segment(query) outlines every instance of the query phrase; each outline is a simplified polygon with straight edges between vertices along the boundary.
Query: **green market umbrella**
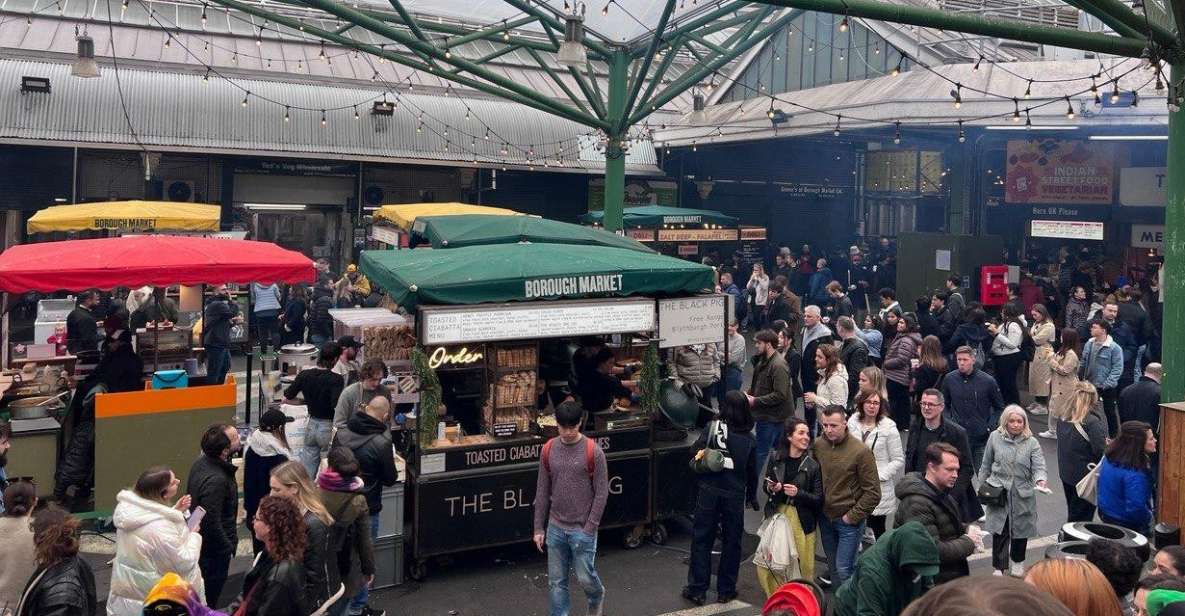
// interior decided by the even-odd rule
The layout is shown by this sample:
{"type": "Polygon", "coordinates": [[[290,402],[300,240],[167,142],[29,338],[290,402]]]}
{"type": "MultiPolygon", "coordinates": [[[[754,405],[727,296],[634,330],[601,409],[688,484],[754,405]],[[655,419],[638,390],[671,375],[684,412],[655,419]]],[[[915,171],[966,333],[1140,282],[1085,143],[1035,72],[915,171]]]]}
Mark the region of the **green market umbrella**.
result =
{"type": "Polygon", "coordinates": [[[368,279],[388,292],[397,303],[412,312],[420,304],[455,305],[547,299],[572,299],[605,297],[683,295],[714,288],[714,275],[710,267],[653,253],[596,246],[525,243],[514,243],[439,250],[419,249],[391,251],[362,251],[359,266],[368,279]]]}
{"type": "MultiPolygon", "coordinates": [[[[734,228],[739,226],[739,219],[716,211],[658,206],[626,207],[623,214],[623,220],[626,227],[662,228],[665,224],[677,227],[695,228],[710,225],[734,228]]],[[[583,224],[600,224],[603,219],[603,211],[588,212],[580,218],[583,224]]]]}
{"type": "Polygon", "coordinates": [[[445,248],[454,249],[468,246],[530,242],[542,244],[568,244],[612,247],[644,252],[654,252],[636,240],[598,229],[536,217],[526,216],[457,215],[418,217],[412,227],[412,242],[430,243],[433,249],[445,248]]]}

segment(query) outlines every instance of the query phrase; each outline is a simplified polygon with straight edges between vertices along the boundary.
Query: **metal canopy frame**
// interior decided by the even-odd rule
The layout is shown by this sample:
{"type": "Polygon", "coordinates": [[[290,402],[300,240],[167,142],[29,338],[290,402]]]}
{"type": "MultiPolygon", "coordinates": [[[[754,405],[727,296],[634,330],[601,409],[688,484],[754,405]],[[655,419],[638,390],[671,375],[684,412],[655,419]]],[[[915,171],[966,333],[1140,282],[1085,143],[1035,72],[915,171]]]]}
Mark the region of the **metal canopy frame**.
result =
{"type": "Polygon", "coordinates": [[[661,13],[651,35],[619,43],[587,27],[582,43],[589,59],[584,67],[562,66],[555,60],[565,32],[564,13],[548,4],[529,0],[501,0],[522,15],[484,27],[460,25],[409,12],[402,0],[389,0],[390,10],[332,0],[280,0],[266,4],[252,0],[210,0],[214,4],[255,16],[304,36],[376,56],[503,99],[526,105],[600,131],[606,158],[605,228],[621,231],[624,202],[625,153],[631,140],[631,128],[645,121],[647,117],[771,35],[801,11],[752,4],[743,0],[729,0],[672,18],[681,0],[664,0],[661,13]],[[565,95],[562,99],[551,98],[483,66],[487,62],[518,50],[535,62],[565,95]],[[318,28],[301,19],[312,9],[344,23],[333,31],[318,28]],[[464,57],[465,44],[480,40],[495,45],[495,50],[480,57],[464,57]],[[666,75],[679,57],[696,59],[698,65],[671,81],[666,75]],[[361,29],[390,43],[376,44],[351,35],[361,29]],[[605,91],[596,77],[607,75],[605,91]],[[539,29],[541,33],[524,33],[523,28],[539,29]]]}

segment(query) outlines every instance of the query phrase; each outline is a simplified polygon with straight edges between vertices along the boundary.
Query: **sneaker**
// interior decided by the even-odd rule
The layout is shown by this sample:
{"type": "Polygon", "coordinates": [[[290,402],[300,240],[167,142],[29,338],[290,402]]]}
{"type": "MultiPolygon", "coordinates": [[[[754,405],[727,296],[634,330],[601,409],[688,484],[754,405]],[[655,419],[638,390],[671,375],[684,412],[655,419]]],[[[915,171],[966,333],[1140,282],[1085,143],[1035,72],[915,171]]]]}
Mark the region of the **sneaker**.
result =
{"type": "Polygon", "coordinates": [[[1043,416],[1048,414],[1048,409],[1045,405],[1035,404],[1029,409],[1030,414],[1038,416],[1043,416]]]}
{"type": "Polygon", "coordinates": [[[382,609],[377,609],[367,605],[362,612],[362,616],[386,616],[386,612],[382,609]]]}
{"type": "Polygon", "coordinates": [[[832,586],[832,582],[829,576],[819,575],[816,579],[818,583],[821,588],[829,588],[832,586]]]}
{"type": "Polygon", "coordinates": [[[1039,433],[1038,436],[1045,439],[1056,440],[1057,438],[1056,432],[1052,430],[1046,430],[1039,433]]]}
{"type": "Polygon", "coordinates": [[[992,575],[995,576],[1003,576],[1004,572],[1000,570],[993,570],[992,575]]]}
{"type": "Polygon", "coordinates": [[[1009,573],[1012,577],[1019,578],[1023,578],[1025,573],[1024,564],[1023,562],[1013,562],[1010,566],[1009,573]]]}

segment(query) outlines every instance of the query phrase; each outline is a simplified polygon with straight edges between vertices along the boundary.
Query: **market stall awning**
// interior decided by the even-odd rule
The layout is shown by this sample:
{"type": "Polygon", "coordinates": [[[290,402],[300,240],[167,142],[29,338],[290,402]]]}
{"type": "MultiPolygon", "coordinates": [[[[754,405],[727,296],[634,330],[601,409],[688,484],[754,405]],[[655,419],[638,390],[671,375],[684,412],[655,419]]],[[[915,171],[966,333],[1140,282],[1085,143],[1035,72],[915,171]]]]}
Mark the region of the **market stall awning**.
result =
{"type": "Polygon", "coordinates": [[[95,288],[184,285],[257,282],[310,283],[315,280],[314,264],[305,256],[267,242],[180,236],[149,235],[139,236],[40,243],[14,246],[0,254],[0,292],[51,292],[61,290],[74,291],[95,288]]]}
{"type": "Polygon", "coordinates": [[[459,248],[468,246],[525,242],[548,244],[562,244],[612,247],[645,252],[654,252],[638,241],[599,229],[530,216],[461,215],[457,216],[444,216],[418,217],[412,233],[412,243],[429,243],[434,248],[459,248]]]}
{"type": "Polygon", "coordinates": [[[114,230],[127,232],[176,231],[193,232],[218,231],[220,227],[221,206],[215,205],[176,202],[132,201],[99,202],[48,207],[37,212],[27,222],[27,233],[83,231],[88,230],[114,230]]]}
{"type": "Polygon", "coordinates": [[[450,216],[472,214],[480,214],[500,216],[513,216],[521,214],[512,210],[501,208],[475,205],[456,202],[447,202],[443,203],[425,203],[390,205],[382,205],[373,215],[375,221],[386,221],[405,230],[411,230],[413,222],[417,217],[436,216],[450,216]]]}
{"type": "MultiPolygon", "coordinates": [[[[624,211],[624,223],[625,227],[646,227],[661,228],[665,226],[680,228],[706,228],[710,225],[726,227],[738,227],[739,219],[716,211],[660,206],[640,206],[638,207],[627,207],[624,211]]],[[[598,224],[602,222],[603,212],[595,211],[581,216],[581,222],[587,224],[598,224]]]]}
{"type": "Polygon", "coordinates": [[[710,267],[653,253],[598,246],[517,243],[438,250],[363,251],[359,267],[371,281],[386,290],[397,303],[412,311],[419,304],[454,305],[547,299],[570,299],[604,297],[673,295],[695,293],[714,287],[714,274],[710,267]]]}

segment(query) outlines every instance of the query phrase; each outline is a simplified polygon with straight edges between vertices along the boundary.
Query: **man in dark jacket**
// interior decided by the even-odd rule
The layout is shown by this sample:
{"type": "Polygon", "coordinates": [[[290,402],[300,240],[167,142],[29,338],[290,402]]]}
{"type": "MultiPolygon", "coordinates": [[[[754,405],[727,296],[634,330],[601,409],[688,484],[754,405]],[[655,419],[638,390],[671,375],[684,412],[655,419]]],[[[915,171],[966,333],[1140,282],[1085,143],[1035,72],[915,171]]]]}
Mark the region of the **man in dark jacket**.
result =
{"type": "Polygon", "coordinates": [[[200,523],[199,533],[202,537],[199,565],[205,584],[206,604],[212,607],[221,606],[220,597],[226,581],[230,562],[237,548],[236,518],[239,505],[235,466],[229,461],[240,445],[240,435],[234,425],[214,424],[207,428],[201,440],[202,453],[192,466],[188,476],[186,491],[192,498],[192,509],[203,508],[206,512],[200,523]]]}
{"type": "Polygon", "coordinates": [[[232,325],[243,322],[237,302],[231,301],[226,284],[221,284],[216,287],[214,297],[205,307],[202,326],[203,332],[203,342],[207,359],[207,376],[208,384],[219,385],[223,383],[230,366],[230,330],[232,325]]]}
{"type": "Polygon", "coordinates": [[[941,583],[969,574],[968,558],[978,547],[982,547],[982,538],[979,534],[969,535],[958,506],[951,496],[951,492],[958,480],[960,467],[960,453],[948,443],[936,442],[930,444],[924,451],[926,469],[924,473],[911,472],[905,475],[895,486],[895,493],[899,501],[894,521],[895,529],[910,521],[921,523],[935,540],[939,552],[940,570],[934,583],[941,583]]]}
{"type": "MultiPolygon", "coordinates": [[[[92,351],[97,350],[100,339],[98,332],[97,321],[95,311],[99,303],[98,292],[91,290],[80,293],[77,306],[68,315],[66,320],[67,336],[67,348],[71,354],[76,354],[83,351],[92,351]]],[[[43,339],[34,342],[45,343],[43,339]]]]}
{"type": "Polygon", "coordinates": [[[1161,395],[1161,382],[1163,374],[1163,369],[1161,363],[1150,363],[1145,367],[1143,377],[1136,383],[1126,388],[1120,393],[1119,402],[1119,414],[1121,423],[1129,421],[1141,421],[1151,426],[1154,435],[1159,437],[1159,426],[1161,395]]]}
{"type": "Polygon", "coordinates": [[[970,347],[964,346],[956,350],[957,369],[948,373],[942,382],[942,392],[950,411],[950,417],[966,430],[971,448],[972,461],[977,469],[980,464],[990,432],[996,428],[1004,405],[999,386],[993,377],[975,367],[975,353],[970,347]]]}
{"type": "Polygon", "coordinates": [[[869,354],[867,345],[856,334],[856,325],[851,316],[841,316],[836,323],[836,331],[843,342],[839,352],[841,363],[846,367],[848,378],[848,400],[849,406],[858,391],[859,376],[861,371],[869,365],[869,354]]]}
{"type": "Polygon", "coordinates": [[[930,315],[933,319],[937,328],[936,334],[942,343],[946,343],[952,337],[957,326],[955,315],[951,309],[947,305],[950,295],[946,292],[942,291],[938,291],[931,296],[931,301],[929,309],[930,315]]]}
{"type": "Polygon", "coordinates": [[[972,464],[966,431],[957,423],[944,416],[945,399],[942,393],[935,389],[928,389],[922,393],[920,401],[920,417],[914,419],[909,430],[906,446],[904,472],[909,473],[922,473],[926,472],[925,451],[932,443],[945,443],[952,446],[959,454],[960,467],[957,479],[950,493],[961,514],[961,521],[970,522],[978,519],[984,513],[971,482],[976,470],[972,464]]]}
{"type": "Polygon", "coordinates": [[[751,384],[747,396],[756,424],[756,443],[757,465],[764,465],[766,456],[781,440],[784,421],[794,412],[794,399],[791,393],[791,381],[787,364],[778,350],[778,335],[770,330],[762,330],[755,335],[755,344],[757,355],[753,358],[754,366],[751,384]]]}
{"type": "MultiPolygon", "coordinates": [[[[391,434],[389,430],[390,404],[388,398],[374,397],[363,410],[356,412],[348,421],[345,429],[337,433],[335,444],[350,448],[357,459],[370,514],[370,532],[372,540],[378,537],[383,488],[395,485],[398,481],[398,472],[395,465],[391,434]]],[[[367,606],[369,590],[364,586],[351,601],[350,609],[351,613],[378,613],[367,606]]]]}
{"type": "Polygon", "coordinates": [[[960,277],[956,275],[950,275],[945,282],[945,286],[947,295],[946,305],[947,309],[951,312],[956,322],[962,320],[962,314],[966,306],[966,301],[959,287],[961,283],[960,277]]]}
{"type": "Polygon", "coordinates": [[[321,344],[330,340],[333,336],[333,320],[328,311],[334,308],[333,291],[331,286],[324,284],[319,284],[314,290],[313,300],[309,312],[308,324],[309,342],[313,344],[321,344]]]}

